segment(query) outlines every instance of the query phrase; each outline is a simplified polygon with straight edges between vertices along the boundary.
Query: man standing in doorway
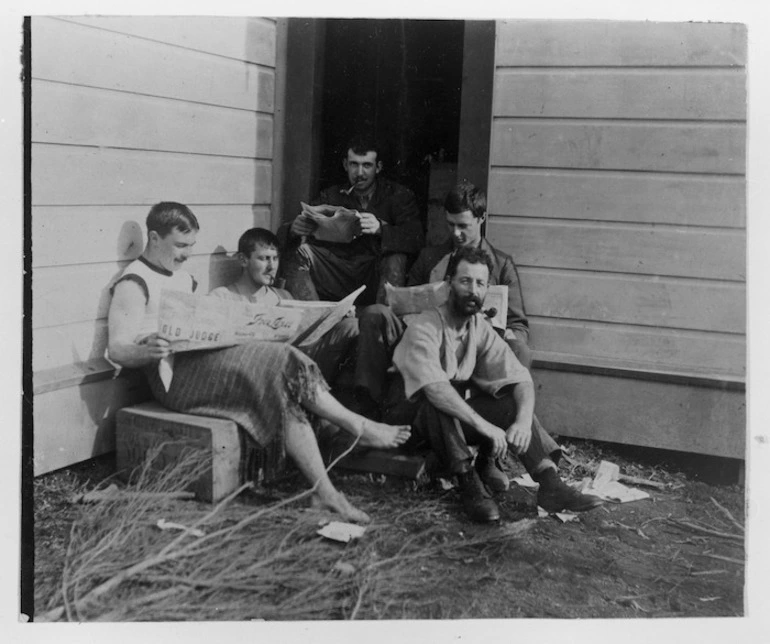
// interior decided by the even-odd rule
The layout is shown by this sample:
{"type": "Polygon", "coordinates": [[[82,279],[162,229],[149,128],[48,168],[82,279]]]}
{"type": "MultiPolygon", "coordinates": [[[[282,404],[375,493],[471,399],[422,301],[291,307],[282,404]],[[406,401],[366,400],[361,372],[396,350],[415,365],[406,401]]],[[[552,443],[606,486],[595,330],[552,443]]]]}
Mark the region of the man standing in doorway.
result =
{"type": "Polygon", "coordinates": [[[327,242],[312,238],[314,228],[302,217],[298,217],[291,223],[289,250],[285,253],[284,266],[285,287],[299,299],[338,301],[363,284],[368,287],[359,299],[359,304],[384,300],[384,281],[400,287],[405,284],[408,261],[420,252],[425,238],[415,197],[411,190],[381,176],[382,164],[380,148],[371,138],[357,137],[348,142],[342,162],[348,177],[348,185],[336,185],[321,192],[312,205],[324,205],[356,211],[360,222],[360,234],[349,243],[327,242]]]}

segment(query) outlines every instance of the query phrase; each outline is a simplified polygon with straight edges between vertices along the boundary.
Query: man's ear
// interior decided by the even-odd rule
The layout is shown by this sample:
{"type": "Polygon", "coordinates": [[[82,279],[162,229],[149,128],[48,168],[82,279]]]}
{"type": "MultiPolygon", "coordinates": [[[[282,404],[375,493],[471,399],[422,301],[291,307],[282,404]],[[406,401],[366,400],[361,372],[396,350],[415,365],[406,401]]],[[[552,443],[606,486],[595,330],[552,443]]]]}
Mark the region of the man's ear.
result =
{"type": "Polygon", "coordinates": [[[383,167],[382,163],[381,161],[377,161],[376,166],[376,174],[379,174],[381,171],[383,167]]]}
{"type": "Polygon", "coordinates": [[[239,265],[244,269],[248,262],[248,259],[242,252],[238,251],[235,256],[236,260],[237,260],[239,265]]]}
{"type": "Polygon", "coordinates": [[[154,244],[158,242],[161,238],[158,232],[153,230],[148,232],[148,244],[152,242],[154,244]]]}
{"type": "Polygon", "coordinates": [[[485,221],[487,217],[487,213],[485,210],[479,219],[480,220],[480,224],[483,224],[485,221]]]}
{"type": "Polygon", "coordinates": [[[346,172],[348,171],[348,160],[346,155],[342,160],[343,167],[346,172]]]}

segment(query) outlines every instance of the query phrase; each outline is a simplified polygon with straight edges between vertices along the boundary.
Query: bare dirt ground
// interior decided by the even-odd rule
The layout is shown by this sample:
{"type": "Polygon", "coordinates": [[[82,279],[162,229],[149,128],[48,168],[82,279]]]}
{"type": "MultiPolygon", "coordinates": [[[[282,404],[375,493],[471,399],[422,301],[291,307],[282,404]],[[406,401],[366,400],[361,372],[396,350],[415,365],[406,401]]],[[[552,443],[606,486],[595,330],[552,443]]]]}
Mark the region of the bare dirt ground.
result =
{"type": "MultiPolygon", "coordinates": [[[[254,562],[263,558],[270,577],[251,577],[250,585],[217,577],[217,583],[192,580],[193,560],[173,570],[168,567],[138,575],[93,606],[63,614],[77,620],[297,619],[556,618],[738,616],[744,615],[744,488],[737,483],[734,462],[580,441],[563,441],[573,460],[561,467],[565,479],[579,481],[604,459],[619,464],[622,473],[664,483],[665,490],[646,488],[652,498],[624,504],[608,504],[565,524],[554,517],[538,518],[534,492],[515,486],[498,500],[503,518],[497,525],[475,525],[465,518],[455,489],[378,475],[332,472],[333,481],[352,501],[375,518],[361,539],[344,545],[317,537],[319,514],[303,500],[266,514],[259,522],[261,532],[253,534],[254,562]],[[173,597],[173,601],[141,602],[141,596],[173,597]],[[270,552],[258,544],[274,539],[270,552]],[[214,609],[202,614],[202,606],[214,609]]],[[[73,492],[91,489],[113,472],[114,464],[108,457],[35,479],[34,493],[35,541],[35,615],[62,605],[62,578],[73,522],[87,523],[94,507],[70,503],[73,492]]],[[[270,487],[244,493],[224,509],[222,521],[233,521],[294,495],[304,487],[296,475],[270,487]]],[[[189,520],[210,510],[210,506],[192,501],[176,501],[157,511],[189,520]]],[[[149,526],[131,538],[147,546],[166,534],[149,526]]],[[[83,585],[82,592],[105,580],[96,571],[83,585]]],[[[524,473],[520,465],[511,464],[511,477],[524,473]]],[[[121,546],[130,559],[132,542],[121,546]]]]}

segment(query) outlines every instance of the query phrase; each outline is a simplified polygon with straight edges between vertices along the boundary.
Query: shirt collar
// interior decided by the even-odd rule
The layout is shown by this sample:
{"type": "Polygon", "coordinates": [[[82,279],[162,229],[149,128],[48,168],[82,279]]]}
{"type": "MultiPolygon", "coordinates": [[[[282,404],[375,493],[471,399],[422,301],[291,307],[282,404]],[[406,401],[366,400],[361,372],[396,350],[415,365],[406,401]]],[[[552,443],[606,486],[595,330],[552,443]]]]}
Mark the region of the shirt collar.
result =
{"type": "Polygon", "coordinates": [[[173,272],[167,269],[163,268],[151,263],[142,255],[138,256],[138,260],[144,264],[150,269],[155,272],[165,276],[172,276],[173,272]]]}

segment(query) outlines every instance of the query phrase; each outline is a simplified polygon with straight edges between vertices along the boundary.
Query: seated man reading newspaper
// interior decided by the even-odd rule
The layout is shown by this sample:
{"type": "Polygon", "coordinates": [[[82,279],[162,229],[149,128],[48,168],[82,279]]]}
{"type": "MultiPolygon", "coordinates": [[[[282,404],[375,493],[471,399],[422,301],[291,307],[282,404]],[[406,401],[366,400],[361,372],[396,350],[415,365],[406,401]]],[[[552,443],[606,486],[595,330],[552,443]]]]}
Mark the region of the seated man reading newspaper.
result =
{"type": "Polygon", "coordinates": [[[122,366],[142,369],[157,400],[173,411],[232,419],[262,447],[279,440],[305,477],[315,486],[313,503],[340,514],[346,521],[369,522],[368,515],[351,504],[332,484],[324,466],[307,412],[317,415],[359,438],[359,444],[388,448],[397,447],[410,436],[409,426],[391,426],[370,421],[346,409],[329,393],[327,384],[316,365],[311,359],[288,343],[256,341],[210,350],[174,352],[174,343],[159,333],[163,290],[191,295],[197,286],[192,276],[182,269],[195,243],[199,227],[196,217],[187,206],[174,202],[162,202],[152,207],[147,218],[147,242],[142,255],[125,269],[112,288],[112,296],[108,317],[109,330],[108,349],[110,359],[122,366]],[[160,368],[173,360],[173,372],[170,381],[160,368]]]}
{"type": "Polygon", "coordinates": [[[338,300],[364,283],[368,286],[357,304],[366,304],[384,300],[384,281],[400,286],[404,284],[408,264],[422,247],[424,236],[414,192],[403,186],[382,176],[383,161],[381,146],[370,136],[351,138],[344,149],[342,162],[349,182],[344,185],[336,185],[323,190],[311,205],[302,204],[302,211],[291,223],[283,268],[288,290],[297,298],[303,300],[338,300]]]}
{"type": "MultiPolygon", "coordinates": [[[[523,300],[518,274],[513,257],[492,246],[482,235],[486,214],[486,195],[468,181],[462,181],[449,191],[444,202],[445,218],[450,237],[444,244],[423,249],[409,272],[406,285],[419,293],[418,285],[426,285],[423,291],[427,297],[434,294],[434,286],[444,281],[449,260],[458,249],[465,247],[481,248],[489,254],[494,265],[488,283],[503,293],[506,301],[503,307],[486,302],[483,309],[498,308],[492,317],[503,320],[503,337],[523,366],[529,369],[532,361],[531,351],[528,345],[529,325],[524,309],[523,300]]],[[[368,414],[375,415],[386,384],[386,374],[392,359],[393,349],[403,333],[405,327],[397,305],[389,299],[391,306],[376,304],[363,309],[359,320],[358,359],[355,376],[355,382],[368,414]]]]}
{"type": "MultiPolygon", "coordinates": [[[[295,299],[289,291],[274,286],[279,268],[279,247],[278,238],[270,231],[263,228],[251,228],[243,233],[238,242],[237,258],[242,268],[241,274],[233,283],[213,289],[210,295],[233,301],[242,301],[269,306],[275,306],[295,299]]],[[[358,332],[358,322],[355,317],[349,316],[342,319],[316,341],[311,344],[298,347],[318,364],[322,374],[329,384],[333,385],[342,366],[354,351],[358,332]]],[[[305,303],[307,307],[313,303],[305,303]]]]}
{"type": "Polygon", "coordinates": [[[392,382],[384,415],[386,420],[411,423],[414,431],[414,443],[425,442],[438,458],[440,466],[457,476],[464,507],[471,520],[482,522],[498,520],[501,514],[489,491],[502,491],[508,489],[508,477],[498,468],[498,461],[510,451],[518,456],[533,479],[539,483],[538,504],[549,512],[589,510],[601,504],[601,498],[579,493],[561,480],[556,467],[562,450],[533,419],[535,396],[532,378],[507,344],[480,313],[493,265],[490,255],[481,248],[464,247],[457,250],[449,261],[445,274],[449,289],[448,300],[438,307],[420,314],[408,325],[392,359],[400,377],[392,382]],[[480,445],[475,464],[469,444],[480,445]]]}

